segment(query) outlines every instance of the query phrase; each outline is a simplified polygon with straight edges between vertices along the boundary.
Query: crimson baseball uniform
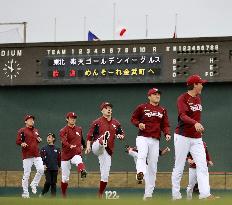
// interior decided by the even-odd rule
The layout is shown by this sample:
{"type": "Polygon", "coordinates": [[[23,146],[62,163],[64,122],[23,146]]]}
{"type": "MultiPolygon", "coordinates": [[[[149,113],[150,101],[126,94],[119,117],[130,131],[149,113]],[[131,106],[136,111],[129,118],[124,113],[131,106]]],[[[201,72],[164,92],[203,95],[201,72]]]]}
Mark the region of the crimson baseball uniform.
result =
{"type": "MultiPolygon", "coordinates": [[[[99,190],[98,194],[100,198],[102,197],[105,189],[107,185],[111,164],[111,157],[114,151],[114,147],[115,139],[118,135],[123,135],[124,137],[124,132],[119,122],[115,119],[111,117],[110,119],[106,118],[103,114],[103,116],[93,121],[87,135],[87,141],[93,142],[92,146],[92,150],[94,154],[98,157],[100,168],[101,178],[99,186],[99,190]],[[106,140],[107,143],[105,147],[103,141],[105,141],[106,140]],[[107,134],[109,136],[106,136],[106,132],[107,134]]],[[[112,110],[112,104],[108,102],[103,102],[100,107],[101,112],[104,108],[110,107],[112,110]]]]}
{"type": "Polygon", "coordinates": [[[64,161],[70,160],[72,158],[76,155],[82,155],[82,140],[83,136],[82,132],[82,128],[78,126],[71,127],[67,125],[68,126],[66,126],[60,130],[60,137],[62,145],[61,160],[64,161]],[[70,148],[71,145],[75,145],[77,146],[71,149],[70,148]]]}
{"type": "Polygon", "coordinates": [[[150,138],[155,138],[159,140],[160,140],[161,134],[161,130],[165,135],[170,134],[170,128],[168,119],[167,110],[163,107],[159,105],[155,106],[149,103],[145,103],[138,106],[133,113],[131,118],[131,122],[137,127],[138,127],[139,123],[144,123],[146,127],[146,129],[144,130],[140,130],[139,128],[138,136],[142,136],[150,138]]]}
{"type": "MultiPolygon", "coordinates": [[[[138,179],[138,175],[143,174],[141,175],[146,176],[145,184],[145,188],[144,199],[151,198],[155,187],[156,176],[158,159],[159,155],[159,141],[161,137],[161,132],[163,132],[165,136],[170,134],[170,129],[168,117],[166,109],[158,104],[156,105],[152,104],[151,101],[148,103],[140,104],[133,113],[131,118],[131,122],[138,128],[140,123],[146,124],[144,130],[139,129],[137,138],[136,139],[136,145],[138,149],[138,158],[136,164],[137,174],[137,178],[141,184],[140,179],[138,179]]],[[[153,88],[148,91],[148,99],[151,95],[155,95],[158,93],[160,96],[160,92],[157,88],[153,88]]]]}
{"type": "MultiPolygon", "coordinates": [[[[192,199],[192,195],[194,187],[198,181],[197,178],[196,165],[194,162],[193,164],[189,164],[189,183],[186,190],[187,194],[187,199],[192,199]]],[[[206,162],[212,161],[211,158],[211,157],[208,151],[207,146],[205,142],[203,142],[205,150],[206,156],[206,162]]],[[[188,152],[187,160],[189,159],[193,160],[192,155],[189,153],[188,152]]]]}
{"type": "MultiPolygon", "coordinates": [[[[81,178],[83,178],[83,173],[85,178],[86,176],[85,166],[82,160],[82,151],[83,147],[84,147],[82,143],[83,141],[82,128],[76,125],[70,126],[68,123],[65,127],[60,130],[60,137],[62,145],[61,154],[61,165],[62,175],[61,186],[62,196],[66,198],[66,195],[69,179],[71,167],[71,163],[75,165],[77,169],[77,171],[81,173],[81,178]],[[71,145],[76,146],[72,148],[71,149],[71,145]]],[[[77,115],[73,112],[70,112],[66,114],[66,119],[73,118],[77,119],[77,115]]]]}
{"type": "MultiPolygon", "coordinates": [[[[42,160],[40,156],[39,147],[39,140],[38,142],[39,133],[37,129],[32,126],[33,127],[29,127],[25,126],[27,127],[20,128],[17,133],[16,144],[21,146],[22,143],[26,143],[27,145],[26,147],[22,147],[22,152],[23,166],[24,172],[22,180],[22,184],[23,192],[22,197],[25,198],[29,198],[28,184],[31,171],[31,167],[34,165],[36,168],[36,174],[30,185],[34,194],[37,192],[36,187],[37,187],[44,172],[44,168],[42,160]]],[[[30,119],[33,119],[34,122],[35,117],[31,115],[27,115],[23,118],[25,122],[30,119]]]]}
{"type": "Polygon", "coordinates": [[[188,93],[184,93],[179,97],[177,101],[178,111],[178,125],[175,131],[175,133],[186,137],[197,138],[201,138],[201,133],[196,131],[195,126],[194,126],[197,122],[201,122],[201,114],[202,108],[200,96],[198,95],[195,97],[190,96],[188,93]]]}
{"type": "Polygon", "coordinates": [[[113,118],[109,121],[104,117],[103,116],[99,118],[92,122],[91,126],[87,135],[87,140],[90,141],[95,141],[103,135],[104,135],[106,131],[109,131],[110,135],[108,139],[106,150],[111,157],[114,151],[114,147],[116,135],[119,134],[118,132],[122,131],[123,134],[123,131],[120,124],[117,120],[113,118]],[[100,131],[94,133],[94,129],[95,131],[97,126],[99,130],[100,131]]]}
{"type": "Polygon", "coordinates": [[[180,182],[182,177],[187,155],[190,152],[197,166],[196,170],[197,174],[198,184],[200,194],[199,197],[201,199],[206,198],[210,196],[209,176],[208,169],[206,161],[206,156],[204,147],[202,139],[202,133],[197,131],[195,127],[195,123],[201,123],[201,117],[202,107],[201,102],[200,95],[203,85],[206,81],[201,79],[201,77],[197,75],[191,75],[187,80],[187,86],[191,87],[187,92],[179,96],[177,100],[178,118],[178,124],[174,134],[175,158],[175,163],[172,174],[172,196],[173,200],[181,199],[182,197],[180,191],[180,182]]]}

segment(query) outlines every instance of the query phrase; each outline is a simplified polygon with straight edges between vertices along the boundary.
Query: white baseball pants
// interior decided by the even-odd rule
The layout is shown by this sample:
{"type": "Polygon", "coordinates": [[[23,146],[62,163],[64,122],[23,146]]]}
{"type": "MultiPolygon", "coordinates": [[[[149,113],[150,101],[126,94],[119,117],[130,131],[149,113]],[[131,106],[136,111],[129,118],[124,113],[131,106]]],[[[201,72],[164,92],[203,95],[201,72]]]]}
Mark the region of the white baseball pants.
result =
{"type": "Polygon", "coordinates": [[[98,157],[100,168],[101,177],[101,181],[106,182],[108,182],[109,175],[111,164],[111,157],[107,152],[104,147],[104,146],[99,143],[99,140],[96,140],[92,145],[92,150],[94,154],[98,157]]]}
{"type": "Polygon", "coordinates": [[[210,195],[209,176],[207,164],[206,159],[206,155],[203,143],[202,138],[192,138],[181,136],[183,135],[174,134],[175,157],[175,163],[172,174],[172,194],[173,198],[177,198],[181,196],[180,189],[180,182],[182,177],[186,159],[188,152],[190,152],[196,165],[197,178],[200,195],[199,196],[200,199],[206,198],[210,195]]]}
{"type": "Polygon", "coordinates": [[[22,186],[24,195],[25,194],[29,194],[28,188],[28,184],[31,171],[32,166],[33,166],[34,163],[35,168],[36,166],[36,171],[37,171],[35,176],[34,177],[33,181],[31,182],[31,186],[38,186],[39,183],[44,172],[44,168],[43,164],[42,159],[41,157],[35,157],[31,158],[28,158],[23,160],[23,166],[24,172],[22,180],[22,186]]]}
{"type": "Polygon", "coordinates": [[[142,172],[143,172],[145,181],[145,192],[144,197],[152,197],[153,192],[155,187],[156,176],[157,170],[157,166],[159,154],[159,140],[152,138],[140,136],[137,136],[136,140],[136,144],[138,151],[138,157],[136,165],[137,173],[142,172]]]}
{"type": "Polygon", "coordinates": [[[73,164],[77,166],[78,166],[78,164],[82,163],[82,157],[79,155],[75,155],[71,160],[65,161],[61,161],[61,165],[62,177],[62,182],[64,183],[68,183],[70,174],[71,166],[71,164],[73,164]]]}

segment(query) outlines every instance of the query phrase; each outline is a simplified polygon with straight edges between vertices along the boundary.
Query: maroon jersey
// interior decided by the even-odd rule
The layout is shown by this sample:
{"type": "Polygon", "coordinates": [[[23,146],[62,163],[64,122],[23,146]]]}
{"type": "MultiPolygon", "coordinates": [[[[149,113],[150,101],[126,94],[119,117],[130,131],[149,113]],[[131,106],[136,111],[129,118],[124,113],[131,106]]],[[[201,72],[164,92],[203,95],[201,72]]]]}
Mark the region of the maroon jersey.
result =
{"type": "Polygon", "coordinates": [[[17,134],[16,143],[17,145],[21,145],[24,141],[28,146],[24,148],[22,146],[22,158],[25,159],[35,157],[39,157],[40,155],[39,147],[38,145],[39,143],[37,139],[39,136],[38,130],[36,128],[32,127],[33,128],[26,127],[19,129],[17,134]]]}
{"type": "Polygon", "coordinates": [[[104,117],[103,116],[93,121],[87,135],[87,140],[90,141],[94,141],[96,140],[103,135],[107,131],[109,131],[110,134],[107,145],[106,150],[108,153],[108,154],[112,156],[114,149],[114,144],[116,135],[120,134],[124,135],[124,131],[122,129],[120,124],[117,120],[113,118],[109,121],[104,117]]]}
{"type": "Polygon", "coordinates": [[[159,106],[155,106],[149,103],[146,103],[139,105],[133,113],[131,119],[131,121],[137,128],[140,122],[145,124],[145,129],[143,130],[139,130],[138,136],[150,137],[153,138],[160,139],[161,135],[161,130],[165,135],[169,134],[170,136],[170,128],[168,119],[167,110],[163,107],[159,106]]]}
{"type": "Polygon", "coordinates": [[[82,139],[83,137],[82,132],[82,128],[78,126],[71,127],[67,125],[68,126],[66,126],[60,130],[60,137],[62,145],[61,158],[62,161],[67,161],[71,159],[76,155],[81,155],[82,153],[82,139]],[[70,146],[72,145],[76,145],[77,146],[71,149],[70,146]]]}
{"type": "Polygon", "coordinates": [[[178,116],[178,125],[175,131],[175,133],[186,137],[197,138],[201,138],[201,133],[196,131],[194,124],[202,122],[201,121],[201,114],[202,108],[200,96],[198,95],[195,97],[190,96],[188,93],[185,93],[180,96],[179,96],[177,100],[178,116]]]}
{"type": "MultiPolygon", "coordinates": [[[[205,142],[203,143],[204,145],[206,156],[206,160],[208,164],[209,161],[213,161],[211,159],[211,157],[208,151],[206,143],[205,142]]],[[[192,164],[190,164],[189,167],[192,168],[196,168],[196,164],[194,163],[192,164]]],[[[187,159],[189,159],[193,160],[193,159],[190,153],[188,153],[187,159]]]]}

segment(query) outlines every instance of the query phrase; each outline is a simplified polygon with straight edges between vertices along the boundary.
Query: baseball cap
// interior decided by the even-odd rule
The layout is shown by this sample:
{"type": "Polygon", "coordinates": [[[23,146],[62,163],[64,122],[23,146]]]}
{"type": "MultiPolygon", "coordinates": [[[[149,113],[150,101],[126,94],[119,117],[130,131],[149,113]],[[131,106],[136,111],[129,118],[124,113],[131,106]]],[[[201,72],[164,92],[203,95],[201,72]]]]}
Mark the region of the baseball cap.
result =
{"type": "Polygon", "coordinates": [[[206,83],[207,81],[208,80],[203,80],[200,76],[195,74],[196,75],[192,75],[188,77],[186,83],[187,81],[187,85],[191,85],[195,83],[206,83]]]}
{"type": "Polygon", "coordinates": [[[50,132],[50,133],[47,134],[47,136],[51,135],[54,139],[55,138],[55,134],[50,132]]]}
{"type": "Polygon", "coordinates": [[[66,114],[66,118],[70,118],[69,117],[73,118],[77,118],[77,115],[73,112],[69,112],[66,114]]]}
{"type": "Polygon", "coordinates": [[[26,121],[31,118],[34,120],[36,118],[32,115],[27,114],[26,116],[25,114],[24,121],[26,121]]]}
{"type": "Polygon", "coordinates": [[[157,93],[161,94],[161,90],[160,92],[157,88],[153,88],[149,90],[147,94],[149,96],[152,94],[157,93]]]}
{"type": "Polygon", "coordinates": [[[113,108],[113,105],[111,103],[107,102],[103,102],[100,106],[100,110],[103,110],[101,109],[108,107],[106,106],[111,106],[109,107],[113,108]]]}

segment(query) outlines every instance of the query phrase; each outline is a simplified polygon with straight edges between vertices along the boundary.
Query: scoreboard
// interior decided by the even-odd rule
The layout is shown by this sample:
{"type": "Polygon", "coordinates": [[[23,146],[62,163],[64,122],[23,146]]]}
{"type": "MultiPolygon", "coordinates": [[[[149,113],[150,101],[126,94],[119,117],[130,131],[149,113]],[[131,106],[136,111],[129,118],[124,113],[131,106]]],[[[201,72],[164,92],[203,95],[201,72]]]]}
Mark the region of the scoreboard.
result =
{"type": "Polygon", "coordinates": [[[74,84],[117,84],[140,83],[174,83],[185,82],[188,76],[194,74],[199,74],[202,78],[206,79],[210,82],[227,82],[232,81],[232,37],[209,37],[205,38],[157,39],[135,40],[113,41],[79,42],[30,43],[22,44],[0,44],[0,86],[30,85],[51,85],[74,84]]]}

